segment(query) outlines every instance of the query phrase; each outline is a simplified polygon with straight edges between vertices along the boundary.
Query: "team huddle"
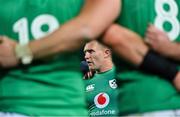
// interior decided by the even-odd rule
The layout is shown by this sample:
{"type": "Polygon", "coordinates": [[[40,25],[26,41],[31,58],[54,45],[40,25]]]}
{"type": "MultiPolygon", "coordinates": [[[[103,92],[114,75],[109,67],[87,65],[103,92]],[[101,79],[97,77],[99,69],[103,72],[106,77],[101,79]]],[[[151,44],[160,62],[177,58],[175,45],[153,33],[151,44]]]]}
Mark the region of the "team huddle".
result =
{"type": "Polygon", "coordinates": [[[0,8],[0,117],[17,117],[40,116],[141,116],[160,117],[158,116],[176,117],[180,116],[180,74],[179,70],[180,52],[180,0],[137,0],[133,3],[132,0],[12,0],[10,1],[0,0],[1,7],[0,8]]]}

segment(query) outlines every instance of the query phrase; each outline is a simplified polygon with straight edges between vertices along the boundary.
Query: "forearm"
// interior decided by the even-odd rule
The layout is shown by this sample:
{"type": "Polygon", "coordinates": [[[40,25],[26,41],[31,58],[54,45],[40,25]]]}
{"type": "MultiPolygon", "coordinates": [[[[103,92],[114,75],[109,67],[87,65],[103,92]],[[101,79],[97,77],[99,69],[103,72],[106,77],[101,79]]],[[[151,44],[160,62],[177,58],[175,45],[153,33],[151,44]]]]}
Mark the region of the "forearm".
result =
{"type": "Polygon", "coordinates": [[[86,27],[81,24],[82,23],[77,23],[76,20],[71,20],[73,21],[68,22],[68,24],[63,25],[63,26],[48,36],[39,40],[33,41],[29,43],[29,47],[30,47],[33,54],[34,58],[41,58],[45,56],[50,56],[55,54],[58,53],[70,51],[74,51],[74,50],[79,48],[82,46],[86,39],[89,40],[93,39],[94,38],[89,36],[91,36],[87,30],[86,32],[86,27]]]}
{"type": "Polygon", "coordinates": [[[148,51],[150,50],[147,45],[143,42],[142,38],[135,33],[127,29],[120,26],[115,25],[111,27],[110,27],[105,34],[104,38],[103,40],[105,44],[109,46],[115,51],[118,56],[131,63],[135,65],[140,70],[144,72],[157,75],[173,83],[175,87],[179,90],[180,90],[180,73],[179,73],[176,65],[170,61],[169,61],[164,57],[154,53],[155,52],[151,53],[153,51],[148,51]]]}
{"type": "Polygon", "coordinates": [[[146,53],[147,53],[148,49],[147,45],[143,42],[142,38],[134,32],[131,31],[125,28],[115,24],[110,27],[105,34],[104,39],[104,43],[111,47],[114,52],[116,52],[116,54],[129,62],[137,66],[141,63],[146,53]]]}
{"type": "Polygon", "coordinates": [[[83,40],[91,40],[95,39],[113,22],[119,14],[120,8],[120,1],[118,0],[109,1],[103,0],[86,0],[86,3],[81,12],[80,15],[75,18],[67,23],[61,26],[58,30],[46,37],[42,39],[30,42],[29,46],[35,58],[40,58],[62,52],[70,51],[74,51],[76,49],[80,48],[85,41],[83,40]]]}
{"type": "Polygon", "coordinates": [[[171,44],[167,51],[167,55],[165,55],[169,58],[173,59],[177,61],[180,61],[180,43],[171,43],[171,44]]]}

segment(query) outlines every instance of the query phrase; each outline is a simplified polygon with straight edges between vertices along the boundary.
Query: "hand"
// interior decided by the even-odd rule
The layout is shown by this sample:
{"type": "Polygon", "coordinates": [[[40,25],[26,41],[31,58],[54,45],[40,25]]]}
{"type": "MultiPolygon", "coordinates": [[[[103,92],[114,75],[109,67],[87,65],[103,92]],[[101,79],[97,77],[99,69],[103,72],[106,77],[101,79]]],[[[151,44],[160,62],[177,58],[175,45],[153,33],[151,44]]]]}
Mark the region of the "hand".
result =
{"type": "Polygon", "coordinates": [[[17,42],[14,41],[9,38],[4,36],[0,36],[0,67],[4,68],[8,68],[17,66],[19,62],[17,58],[16,59],[15,51],[15,47],[17,43],[17,42]]]}
{"type": "Polygon", "coordinates": [[[85,79],[85,80],[93,78],[93,77],[95,73],[94,71],[89,71],[84,75],[83,79],[85,79]]]}
{"type": "Polygon", "coordinates": [[[146,35],[146,40],[144,41],[148,42],[146,43],[150,45],[150,47],[160,54],[164,56],[169,57],[171,54],[173,46],[173,44],[170,40],[167,34],[164,32],[160,30],[153,25],[150,24],[147,30],[146,35]]]}

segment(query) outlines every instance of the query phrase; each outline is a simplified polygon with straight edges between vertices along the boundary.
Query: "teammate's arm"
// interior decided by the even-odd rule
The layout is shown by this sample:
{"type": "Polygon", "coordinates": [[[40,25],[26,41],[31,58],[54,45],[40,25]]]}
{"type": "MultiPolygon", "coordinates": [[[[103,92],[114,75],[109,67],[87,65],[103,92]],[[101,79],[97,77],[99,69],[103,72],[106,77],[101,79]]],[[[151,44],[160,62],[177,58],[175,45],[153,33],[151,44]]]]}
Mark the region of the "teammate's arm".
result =
{"type": "Polygon", "coordinates": [[[173,83],[177,90],[180,90],[180,73],[177,68],[177,66],[170,61],[167,60],[163,57],[153,52],[151,52],[149,48],[140,36],[134,32],[131,31],[119,25],[114,24],[107,30],[103,38],[103,42],[107,45],[111,47],[114,52],[119,56],[126,60],[127,61],[133,64],[138,68],[143,71],[158,75],[165,79],[170,81],[173,83]],[[161,63],[162,61],[162,65],[161,63]]]}
{"type": "Polygon", "coordinates": [[[121,57],[122,57],[129,62],[137,66],[142,62],[145,55],[148,51],[149,49],[147,45],[146,46],[142,38],[137,34],[128,29],[117,24],[112,24],[106,32],[103,38],[103,42],[111,48],[116,53],[121,57]]]}
{"type": "MultiPolygon", "coordinates": [[[[47,56],[55,55],[55,54],[69,51],[73,51],[81,47],[85,39],[86,40],[91,40],[95,39],[113,22],[119,14],[120,8],[120,0],[86,0],[83,8],[79,15],[70,21],[61,26],[61,27],[54,32],[48,36],[42,38],[42,39],[31,41],[28,45],[24,45],[27,47],[24,47],[27,53],[32,55],[36,59],[40,59],[47,56]]],[[[0,51],[0,64],[3,68],[3,66],[9,67],[16,66],[18,63],[16,55],[14,51],[17,46],[17,42],[11,40],[7,37],[5,38],[0,36],[0,40],[3,40],[3,43],[1,43],[0,50],[3,45],[4,51],[0,51]],[[4,46],[4,45],[8,45],[9,46],[4,46]],[[7,58],[11,58],[10,60],[7,58]]],[[[27,54],[25,53],[19,53],[22,54],[27,54]]]]}
{"type": "Polygon", "coordinates": [[[29,46],[35,58],[41,58],[41,57],[62,52],[69,51],[73,51],[76,49],[81,47],[83,42],[87,39],[88,40],[96,39],[111,23],[115,20],[119,13],[120,8],[120,1],[118,0],[86,0],[86,2],[83,8],[82,7],[82,12],[75,18],[67,23],[63,25],[56,31],[52,34],[40,40],[38,40],[30,42],[29,46]]]}

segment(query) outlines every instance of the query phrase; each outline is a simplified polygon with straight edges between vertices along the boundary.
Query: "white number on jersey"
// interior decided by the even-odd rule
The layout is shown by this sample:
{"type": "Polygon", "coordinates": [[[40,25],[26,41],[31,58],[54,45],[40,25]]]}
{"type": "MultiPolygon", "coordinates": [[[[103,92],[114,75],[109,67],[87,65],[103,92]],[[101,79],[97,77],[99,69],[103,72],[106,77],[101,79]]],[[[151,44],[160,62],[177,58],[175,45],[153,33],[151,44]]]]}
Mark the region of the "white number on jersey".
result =
{"type": "Polygon", "coordinates": [[[178,12],[178,7],[175,1],[176,0],[156,0],[155,3],[155,10],[157,14],[156,18],[155,19],[155,26],[164,31],[166,31],[168,35],[171,40],[172,41],[173,41],[179,36],[180,32],[180,26],[179,22],[177,18],[178,12]],[[167,22],[171,24],[171,29],[168,31],[165,30],[164,28],[164,24],[167,23],[167,22]],[[169,7],[168,10],[165,10],[165,5],[167,5],[169,7]]]}
{"type": "MultiPolygon", "coordinates": [[[[53,16],[51,15],[45,14],[37,16],[32,22],[32,25],[30,25],[30,29],[33,36],[33,38],[38,39],[43,37],[51,33],[56,30],[59,26],[58,20],[53,16]],[[42,28],[42,26],[46,26],[45,25],[49,28],[48,29],[47,31],[43,31],[42,28]]],[[[14,23],[13,27],[13,31],[16,33],[18,33],[19,39],[19,43],[22,44],[27,44],[29,41],[29,36],[28,23],[29,23],[27,18],[24,17],[18,20],[18,21],[14,23]]]]}

